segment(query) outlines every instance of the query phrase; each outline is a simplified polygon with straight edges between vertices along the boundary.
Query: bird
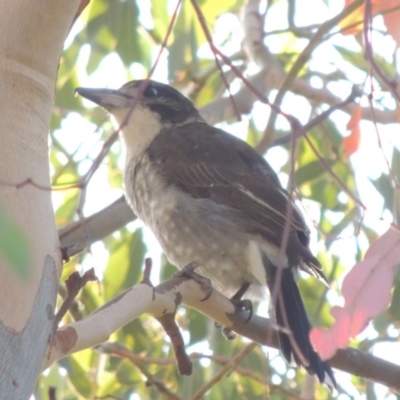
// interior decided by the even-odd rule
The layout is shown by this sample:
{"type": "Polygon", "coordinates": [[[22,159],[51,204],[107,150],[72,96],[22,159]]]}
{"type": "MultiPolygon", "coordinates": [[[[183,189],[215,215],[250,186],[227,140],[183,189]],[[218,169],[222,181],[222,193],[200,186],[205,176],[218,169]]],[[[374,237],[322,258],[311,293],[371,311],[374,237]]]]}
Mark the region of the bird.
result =
{"type": "Polygon", "coordinates": [[[310,231],[301,212],[279,181],[278,176],[262,155],[244,141],[207,123],[191,101],[172,86],[151,80],[132,80],[117,90],[102,88],[76,88],[75,93],[97,104],[109,112],[120,132],[125,149],[124,187],[127,200],[134,212],[154,233],[169,261],[180,269],[194,262],[198,263],[198,273],[211,281],[212,286],[233,299],[238,294],[258,298],[264,296],[266,287],[272,294],[275,286],[279,285],[274,307],[277,324],[290,330],[278,330],[280,349],[287,362],[304,367],[308,373],[330,388],[336,388],[335,378],[329,363],[322,361],[311,345],[309,335],[311,328],[295,277],[297,270],[303,270],[326,282],[321,265],[309,248],[310,231]],[[289,209],[292,215],[288,224],[289,234],[283,257],[280,251],[289,209]]]}

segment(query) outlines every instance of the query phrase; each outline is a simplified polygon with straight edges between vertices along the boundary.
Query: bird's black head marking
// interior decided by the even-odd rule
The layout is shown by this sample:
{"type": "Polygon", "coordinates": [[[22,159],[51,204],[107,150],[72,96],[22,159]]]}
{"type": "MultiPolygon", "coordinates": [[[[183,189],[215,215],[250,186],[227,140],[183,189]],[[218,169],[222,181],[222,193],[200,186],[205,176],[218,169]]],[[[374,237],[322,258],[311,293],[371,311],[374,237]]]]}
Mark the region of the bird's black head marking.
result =
{"type": "Polygon", "coordinates": [[[170,86],[154,81],[137,80],[126,83],[121,89],[121,92],[130,93],[132,90],[139,91],[139,88],[145,86],[142,95],[141,102],[143,106],[147,107],[152,111],[158,114],[161,119],[162,123],[182,124],[189,120],[196,119],[201,119],[197,110],[189,99],[187,98],[178,91],[170,86]]]}
{"type": "Polygon", "coordinates": [[[151,98],[155,98],[160,95],[160,90],[155,86],[157,85],[149,84],[144,91],[144,96],[151,98]]]}

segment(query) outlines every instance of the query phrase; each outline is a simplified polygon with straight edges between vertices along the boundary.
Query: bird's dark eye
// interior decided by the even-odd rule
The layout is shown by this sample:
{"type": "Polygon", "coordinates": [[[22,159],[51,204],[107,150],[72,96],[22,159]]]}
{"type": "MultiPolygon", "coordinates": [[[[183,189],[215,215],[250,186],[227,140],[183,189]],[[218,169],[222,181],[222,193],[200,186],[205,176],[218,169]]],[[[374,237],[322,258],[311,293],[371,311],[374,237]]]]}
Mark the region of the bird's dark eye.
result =
{"type": "Polygon", "coordinates": [[[157,88],[153,86],[149,85],[146,89],[144,94],[149,97],[154,97],[158,96],[159,92],[157,88]]]}

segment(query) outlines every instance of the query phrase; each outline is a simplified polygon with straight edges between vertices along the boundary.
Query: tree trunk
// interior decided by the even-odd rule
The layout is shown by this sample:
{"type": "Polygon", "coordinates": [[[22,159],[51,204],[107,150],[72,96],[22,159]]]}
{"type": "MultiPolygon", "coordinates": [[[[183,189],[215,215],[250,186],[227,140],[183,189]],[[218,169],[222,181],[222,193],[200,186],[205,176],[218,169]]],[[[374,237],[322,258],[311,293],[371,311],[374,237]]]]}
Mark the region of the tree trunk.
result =
{"type": "Polygon", "coordinates": [[[0,206],[28,238],[30,247],[29,252],[30,267],[28,279],[23,280],[14,273],[13,267],[0,257],[0,399],[27,399],[33,391],[46,351],[51,332],[59,277],[62,265],[51,199],[50,186],[48,151],[48,134],[59,60],[64,41],[72,23],[79,1],[44,0],[26,1],[4,0],[1,5],[0,22],[0,89],[1,97],[0,120],[0,206]],[[17,185],[29,179],[34,184],[17,185]]]}

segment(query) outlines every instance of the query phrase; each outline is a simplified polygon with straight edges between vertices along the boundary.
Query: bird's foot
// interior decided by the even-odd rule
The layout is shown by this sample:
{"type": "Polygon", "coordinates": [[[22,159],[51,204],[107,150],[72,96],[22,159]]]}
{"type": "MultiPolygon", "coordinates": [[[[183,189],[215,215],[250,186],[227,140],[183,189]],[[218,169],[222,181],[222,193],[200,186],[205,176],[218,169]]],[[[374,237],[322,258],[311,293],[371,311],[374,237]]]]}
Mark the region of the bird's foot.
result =
{"type": "Polygon", "coordinates": [[[202,276],[195,272],[195,269],[200,266],[200,262],[191,262],[191,263],[182,268],[181,270],[174,274],[174,277],[183,277],[188,278],[193,280],[200,285],[202,289],[206,294],[204,298],[200,301],[205,301],[211,296],[213,288],[212,289],[211,281],[207,278],[202,276]]]}
{"type": "Polygon", "coordinates": [[[234,305],[236,309],[243,309],[250,312],[245,322],[248,322],[251,318],[253,314],[253,305],[251,300],[247,299],[231,299],[231,300],[234,305]]]}
{"type": "MultiPolygon", "coordinates": [[[[249,311],[249,315],[245,322],[248,322],[251,318],[253,314],[253,306],[252,302],[248,299],[242,299],[242,297],[249,287],[251,285],[248,283],[244,283],[236,293],[230,299],[236,309],[243,309],[249,311]]],[[[222,327],[221,332],[224,337],[229,340],[236,338],[236,333],[227,327],[223,327],[219,324],[215,322],[214,325],[217,329],[222,327]]]]}
{"type": "Polygon", "coordinates": [[[214,322],[214,327],[217,329],[221,329],[221,333],[224,338],[228,340],[232,340],[236,338],[237,334],[230,329],[231,328],[224,327],[220,324],[216,322],[214,322]]]}
{"type": "Polygon", "coordinates": [[[253,314],[253,305],[250,299],[242,299],[243,296],[248,289],[250,285],[251,284],[247,282],[243,284],[242,285],[236,293],[232,296],[231,301],[237,310],[238,309],[243,309],[249,311],[249,315],[245,322],[247,322],[250,320],[253,314]]]}

